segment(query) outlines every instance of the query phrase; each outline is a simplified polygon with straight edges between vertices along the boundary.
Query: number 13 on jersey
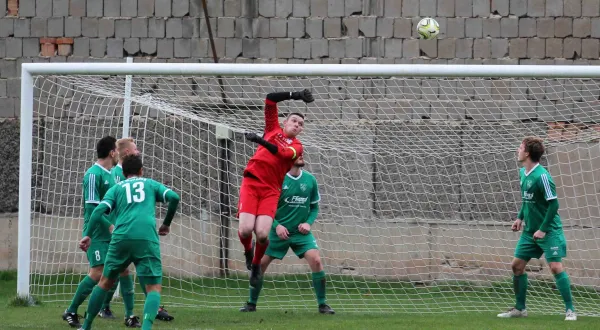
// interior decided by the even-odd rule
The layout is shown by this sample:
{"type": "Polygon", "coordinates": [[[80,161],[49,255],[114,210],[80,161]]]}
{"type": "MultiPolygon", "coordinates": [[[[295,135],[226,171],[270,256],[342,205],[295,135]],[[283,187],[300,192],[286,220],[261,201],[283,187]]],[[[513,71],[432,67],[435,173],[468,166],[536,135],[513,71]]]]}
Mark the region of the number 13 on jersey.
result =
{"type": "Polygon", "coordinates": [[[139,181],[137,182],[131,183],[127,183],[123,184],[124,188],[125,188],[126,192],[127,203],[130,204],[133,202],[138,203],[145,201],[144,183],[139,181]]]}

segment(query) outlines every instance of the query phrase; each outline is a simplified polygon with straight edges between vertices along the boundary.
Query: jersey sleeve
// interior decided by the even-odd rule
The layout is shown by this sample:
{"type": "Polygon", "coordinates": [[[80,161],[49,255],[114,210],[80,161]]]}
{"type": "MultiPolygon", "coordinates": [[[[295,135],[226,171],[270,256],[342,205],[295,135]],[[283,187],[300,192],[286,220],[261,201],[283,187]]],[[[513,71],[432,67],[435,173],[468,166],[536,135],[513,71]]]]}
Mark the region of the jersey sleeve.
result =
{"type": "Polygon", "coordinates": [[[102,180],[102,176],[92,173],[87,173],[84,178],[83,186],[85,203],[88,204],[100,204],[100,187],[102,180]]]}
{"type": "Polygon", "coordinates": [[[321,198],[319,191],[317,182],[316,178],[313,178],[313,187],[311,191],[310,202],[310,204],[315,204],[320,202],[321,198]]]}
{"type": "Polygon", "coordinates": [[[284,159],[289,159],[294,160],[299,156],[301,155],[303,151],[303,147],[301,143],[297,141],[286,147],[281,150],[276,154],[280,157],[284,159]]]}
{"type": "Polygon", "coordinates": [[[264,114],[265,116],[265,134],[270,132],[276,129],[280,128],[278,117],[278,107],[276,102],[266,99],[265,102],[264,114]]]}
{"type": "Polygon", "coordinates": [[[101,202],[101,204],[104,204],[108,206],[110,210],[109,212],[112,212],[116,204],[116,192],[118,188],[117,187],[119,186],[112,186],[106,193],[104,197],[101,202]]]}
{"type": "Polygon", "coordinates": [[[551,177],[546,173],[542,173],[544,174],[541,174],[539,183],[542,190],[543,190],[544,196],[547,201],[552,200],[557,198],[556,189],[555,185],[551,177]]]}
{"type": "Polygon", "coordinates": [[[154,181],[154,185],[155,197],[156,201],[163,202],[161,203],[166,203],[166,194],[172,190],[161,183],[154,181]]]}

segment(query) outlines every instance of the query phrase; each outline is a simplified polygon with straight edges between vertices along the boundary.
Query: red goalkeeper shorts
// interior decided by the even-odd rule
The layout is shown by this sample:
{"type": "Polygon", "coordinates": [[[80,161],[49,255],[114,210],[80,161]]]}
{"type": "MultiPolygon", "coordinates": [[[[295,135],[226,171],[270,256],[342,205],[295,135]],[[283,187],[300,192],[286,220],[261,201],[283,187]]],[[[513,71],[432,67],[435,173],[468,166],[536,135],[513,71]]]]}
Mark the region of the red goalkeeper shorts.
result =
{"type": "Polygon", "coordinates": [[[251,177],[244,177],[241,184],[238,208],[238,218],[240,213],[249,213],[256,216],[263,215],[269,216],[274,219],[276,212],[279,199],[281,192],[279,189],[274,189],[251,177]]]}

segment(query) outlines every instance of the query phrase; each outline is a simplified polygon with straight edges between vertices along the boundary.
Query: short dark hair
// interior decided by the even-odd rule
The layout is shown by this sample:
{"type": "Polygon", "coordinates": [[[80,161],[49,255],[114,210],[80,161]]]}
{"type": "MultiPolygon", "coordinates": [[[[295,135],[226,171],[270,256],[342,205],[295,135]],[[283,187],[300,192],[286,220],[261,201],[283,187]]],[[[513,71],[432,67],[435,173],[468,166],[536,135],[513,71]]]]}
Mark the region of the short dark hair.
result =
{"type": "Polygon", "coordinates": [[[131,154],[124,157],[123,156],[122,164],[123,174],[126,178],[127,177],[134,175],[139,175],[143,166],[143,164],[142,159],[140,155],[135,155],[131,154]]]}
{"type": "Polygon", "coordinates": [[[97,142],[96,149],[98,158],[101,159],[107,158],[110,154],[110,152],[115,150],[116,148],[116,138],[115,138],[111,136],[105,136],[97,142]]]}
{"type": "Polygon", "coordinates": [[[292,112],[288,114],[286,118],[289,118],[294,115],[301,117],[302,119],[306,119],[305,118],[304,114],[297,112],[292,112]]]}
{"type": "Polygon", "coordinates": [[[543,140],[541,138],[533,137],[526,137],[522,142],[524,145],[524,151],[528,153],[531,161],[535,162],[539,162],[541,158],[545,151],[545,148],[543,144],[543,140]]]}

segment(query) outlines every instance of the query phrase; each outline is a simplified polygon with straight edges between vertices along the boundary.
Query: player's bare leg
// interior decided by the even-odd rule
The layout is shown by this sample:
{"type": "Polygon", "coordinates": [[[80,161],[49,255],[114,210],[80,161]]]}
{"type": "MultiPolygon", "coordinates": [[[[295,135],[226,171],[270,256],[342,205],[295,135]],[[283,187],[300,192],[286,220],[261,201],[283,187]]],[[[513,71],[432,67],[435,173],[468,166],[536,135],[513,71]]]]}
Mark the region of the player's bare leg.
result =
{"type": "Polygon", "coordinates": [[[261,266],[261,261],[265,253],[269,243],[268,238],[269,233],[271,229],[273,222],[273,218],[269,216],[265,215],[259,215],[256,219],[254,227],[254,231],[256,235],[256,241],[257,241],[253,259],[252,261],[250,279],[250,286],[254,287],[260,282],[262,277],[261,266]]]}
{"type": "Polygon", "coordinates": [[[92,292],[94,288],[98,283],[100,281],[103,269],[103,265],[100,265],[89,269],[87,276],[82,280],[78,286],[77,290],[69,307],[65,311],[62,316],[63,320],[67,322],[71,327],[80,327],[79,315],[77,314],[78,308],[92,292]]]}
{"type": "Polygon", "coordinates": [[[306,252],[304,256],[312,272],[313,285],[317,299],[319,313],[324,314],[335,314],[335,311],[327,304],[326,297],[326,281],[325,274],[321,260],[319,250],[315,249],[311,249],[306,252]]]}
{"type": "Polygon", "coordinates": [[[568,321],[573,321],[577,320],[577,316],[573,305],[572,296],[570,286],[570,281],[568,275],[563,267],[562,262],[549,262],[549,266],[551,271],[555,278],[556,284],[565,304],[565,309],[566,313],[565,320],[568,321]]]}
{"type": "Polygon", "coordinates": [[[250,293],[248,302],[239,310],[242,312],[256,312],[256,306],[263,284],[264,275],[268,267],[275,258],[274,258],[265,254],[261,260],[260,266],[261,270],[261,275],[262,275],[258,284],[250,287],[250,293]]]}
{"type": "Polygon", "coordinates": [[[162,289],[161,284],[147,284],[146,286],[147,294],[144,306],[144,317],[142,327],[142,329],[151,329],[159,309],[160,308],[161,290],[162,289]]]}
{"type": "Polygon", "coordinates": [[[528,285],[527,273],[525,272],[525,268],[528,262],[528,261],[518,258],[514,258],[512,262],[511,266],[513,273],[513,283],[514,291],[516,299],[516,303],[514,307],[503,313],[496,315],[501,318],[510,318],[527,317],[526,305],[525,305],[527,289],[528,285]]]}
{"type": "Polygon", "coordinates": [[[246,266],[248,270],[251,270],[251,266],[254,255],[254,248],[252,240],[252,236],[257,218],[255,215],[248,213],[239,213],[239,223],[238,236],[244,248],[244,251],[246,266]]]}

